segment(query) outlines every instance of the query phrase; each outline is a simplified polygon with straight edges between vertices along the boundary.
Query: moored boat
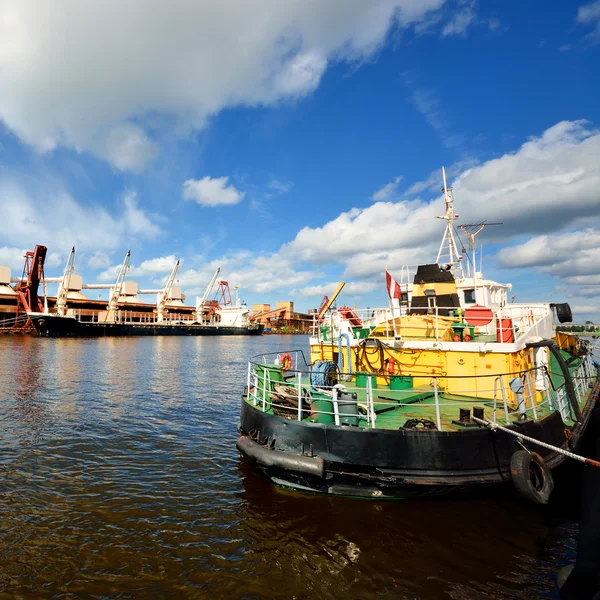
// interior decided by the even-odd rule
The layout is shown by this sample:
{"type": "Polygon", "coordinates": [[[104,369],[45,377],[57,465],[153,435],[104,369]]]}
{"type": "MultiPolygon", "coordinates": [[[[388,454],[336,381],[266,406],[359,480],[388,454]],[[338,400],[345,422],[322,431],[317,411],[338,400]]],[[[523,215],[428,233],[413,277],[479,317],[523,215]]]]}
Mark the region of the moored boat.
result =
{"type": "Polygon", "coordinates": [[[411,283],[399,287],[388,274],[391,307],[361,311],[343,307],[337,310],[322,310],[316,317],[310,341],[310,357],[297,350],[254,358],[249,362],[246,387],[242,399],[237,449],[252,459],[274,483],[297,490],[364,497],[401,498],[474,491],[512,481],[518,492],[533,501],[546,503],[553,487],[552,472],[580,443],[600,390],[600,376],[588,343],[575,336],[555,332],[554,319],[564,322],[572,318],[567,304],[507,302],[508,286],[484,279],[474,271],[470,277],[458,275],[460,262],[453,252],[453,203],[445,189],[447,226],[444,238],[450,250],[451,263],[420,265],[411,283]]]}

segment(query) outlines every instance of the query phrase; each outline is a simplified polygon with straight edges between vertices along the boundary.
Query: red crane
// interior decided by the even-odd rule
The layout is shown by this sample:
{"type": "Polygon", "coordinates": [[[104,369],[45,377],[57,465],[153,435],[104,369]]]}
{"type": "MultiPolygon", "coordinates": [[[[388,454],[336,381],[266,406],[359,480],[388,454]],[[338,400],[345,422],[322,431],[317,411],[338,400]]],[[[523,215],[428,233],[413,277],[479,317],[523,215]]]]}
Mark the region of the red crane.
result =
{"type": "Polygon", "coordinates": [[[32,324],[27,312],[44,312],[44,305],[42,299],[38,294],[40,281],[44,282],[44,265],[47,249],[45,246],[36,245],[35,250],[26,252],[23,273],[20,282],[17,283],[14,288],[17,293],[17,311],[15,323],[15,328],[30,328],[32,324]],[[28,315],[24,325],[19,324],[24,319],[24,315],[28,315]]]}
{"type": "Polygon", "coordinates": [[[222,280],[217,283],[219,287],[215,295],[215,299],[219,302],[220,306],[224,307],[232,305],[231,295],[229,286],[228,281],[222,280]]]}

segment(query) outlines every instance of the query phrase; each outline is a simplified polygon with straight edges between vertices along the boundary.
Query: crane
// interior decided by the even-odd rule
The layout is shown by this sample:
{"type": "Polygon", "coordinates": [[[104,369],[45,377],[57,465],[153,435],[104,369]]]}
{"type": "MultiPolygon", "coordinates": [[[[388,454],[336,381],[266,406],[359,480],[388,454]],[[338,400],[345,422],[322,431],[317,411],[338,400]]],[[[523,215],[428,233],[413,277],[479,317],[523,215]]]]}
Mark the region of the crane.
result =
{"type": "Polygon", "coordinates": [[[320,308],[317,318],[320,321],[332,305],[341,291],[345,285],[345,282],[341,281],[331,298],[324,297],[322,302],[320,308]]]}
{"type": "Polygon", "coordinates": [[[15,328],[20,327],[27,328],[31,326],[31,320],[29,316],[23,317],[20,313],[39,312],[44,312],[44,305],[38,294],[40,281],[44,283],[44,265],[47,249],[45,246],[36,245],[34,252],[27,251],[25,255],[25,262],[22,276],[14,288],[17,294],[17,311],[15,323],[15,328]],[[23,318],[26,319],[24,326],[22,323],[23,318]]]}
{"type": "Polygon", "coordinates": [[[117,313],[119,296],[120,297],[126,273],[129,267],[130,251],[128,251],[121,266],[115,283],[111,289],[109,301],[107,308],[108,313],[107,318],[107,322],[115,322],[117,313]]]}
{"type": "Polygon", "coordinates": [[[163,289],[158,293],[157,298],[157,306],[156,310],[157,316],[157,322],[162,323],[164,319],[166,302],[168,300],[175,278],[177,272],[179,267],[180,262],[178,259],[163,289]]]}
{"type": "Polygon", "coordinates": [[[201,320],[201,315],[202,309],[208,298],[217,279],[220,272],[220,267],[216,269],[216,270],[202,297],[202,298],[197,297],[196,308],[196,313],[195,317],[198,322],[202,321],[201,320]]]}
{"type": "Polygon", "coordinates": [[[74,271],[74,265],[75,247],[72,247],[63,275],[59,283],[56,302],[57,314],[64,317],[66,313],[68,294],[70,285],[71,276],[74,271]]]}

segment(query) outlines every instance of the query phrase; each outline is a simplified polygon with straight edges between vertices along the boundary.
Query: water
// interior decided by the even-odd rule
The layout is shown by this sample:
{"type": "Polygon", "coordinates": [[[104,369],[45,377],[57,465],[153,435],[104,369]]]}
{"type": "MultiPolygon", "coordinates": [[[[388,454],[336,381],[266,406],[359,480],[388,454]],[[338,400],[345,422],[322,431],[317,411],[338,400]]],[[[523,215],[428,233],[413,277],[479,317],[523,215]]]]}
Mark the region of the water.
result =
{"type": "Polygon", "coordinates": [[[245,384],[246,360],[257,353],[308,347],[306,337],[265,336],[258,338],[145,338],[82,340],[2,336],[0,346],[0,597],[14,598],[424,598],[484,599],[515,598],[558,598],[553,587],[557,567],[574,559],[577,526],[554,511],[520,504],[508,493],[496,499],[379,502],[295,494],[278,490],[237,455],[235,444],[241,392],[245,384]]]}

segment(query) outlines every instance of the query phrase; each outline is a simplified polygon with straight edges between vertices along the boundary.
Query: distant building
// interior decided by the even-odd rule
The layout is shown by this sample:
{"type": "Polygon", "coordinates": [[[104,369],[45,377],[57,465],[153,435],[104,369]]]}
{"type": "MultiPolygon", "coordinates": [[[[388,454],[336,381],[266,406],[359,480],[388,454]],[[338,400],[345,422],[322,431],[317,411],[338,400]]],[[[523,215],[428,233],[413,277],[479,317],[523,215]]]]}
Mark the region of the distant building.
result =
{"type": "Polygon", "coordinates": [[[252,312],[257,322],[264,324],[266,329],[270,329],[272,332],[285,333],[310,333],[313,322],[314,311],[308,313],[294,312],[294,303],[290,301],[278,301],[275,308],[271,309],[271,304],[252,304],[252,312]]]}

